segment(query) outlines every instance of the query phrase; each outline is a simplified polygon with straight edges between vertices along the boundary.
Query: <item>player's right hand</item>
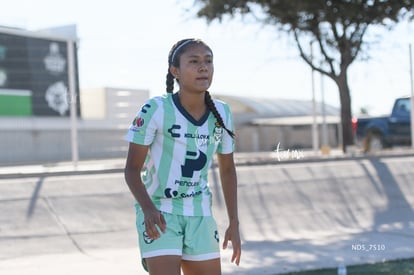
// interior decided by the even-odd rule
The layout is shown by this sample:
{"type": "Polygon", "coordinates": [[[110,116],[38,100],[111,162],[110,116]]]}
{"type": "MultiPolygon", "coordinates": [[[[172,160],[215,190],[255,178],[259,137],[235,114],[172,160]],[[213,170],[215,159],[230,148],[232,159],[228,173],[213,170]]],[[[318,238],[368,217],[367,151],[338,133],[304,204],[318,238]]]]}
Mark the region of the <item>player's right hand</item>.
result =
{"type": "Polygon", "coordinates": [[[146,230],[148,237],[154,240],[158,239],[160,237],[160,233],[159,230],[163,233],[165,233],[166,229],[166,222],[161,212],[155,208],[148,211],[144,211],[144,222],[146,230]]]}

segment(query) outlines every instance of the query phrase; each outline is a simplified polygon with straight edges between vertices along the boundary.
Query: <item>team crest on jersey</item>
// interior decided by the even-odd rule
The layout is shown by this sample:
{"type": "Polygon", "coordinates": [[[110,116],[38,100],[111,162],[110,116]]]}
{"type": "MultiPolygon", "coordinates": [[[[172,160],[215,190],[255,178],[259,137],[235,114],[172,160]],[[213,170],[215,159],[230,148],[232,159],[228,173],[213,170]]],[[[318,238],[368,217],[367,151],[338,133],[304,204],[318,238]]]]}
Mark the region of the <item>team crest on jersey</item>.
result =
{"type": "Polygon", "coordinates": [[[140,117],[135,117],[132,123],[134,125],[132,126],[138,127],[138,128],[143,126],[144,124],[144,119],[140,117]]]}
{"type": "Polygon", "coordinates": [[[213,134],[214,140],[216,143],[221,141],[223,133],[223,128],[217,123],[216,122],[213,134]]]}

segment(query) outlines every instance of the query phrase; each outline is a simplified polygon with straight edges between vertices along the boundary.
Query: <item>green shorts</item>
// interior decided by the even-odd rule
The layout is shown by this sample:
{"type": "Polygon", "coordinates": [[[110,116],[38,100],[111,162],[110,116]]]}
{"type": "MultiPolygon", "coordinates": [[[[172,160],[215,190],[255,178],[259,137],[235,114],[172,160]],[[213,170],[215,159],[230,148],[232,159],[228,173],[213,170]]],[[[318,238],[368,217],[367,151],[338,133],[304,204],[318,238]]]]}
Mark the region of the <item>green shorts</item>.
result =
{"type": "Polygon", "coordinates": [[[166,233],[160,233],[160,238],[153,240],[148,237],[145,230],[143,211],[137,206],[136,224],[139,240],[139,245],[142,259],[159,256],[170,255],[176,255],[181,256],[183,260],[196,261],[201,261],[220,258],[219,237],[216,222],[212,216],[183,216],[162,212],[167,224],[166,233]]]}

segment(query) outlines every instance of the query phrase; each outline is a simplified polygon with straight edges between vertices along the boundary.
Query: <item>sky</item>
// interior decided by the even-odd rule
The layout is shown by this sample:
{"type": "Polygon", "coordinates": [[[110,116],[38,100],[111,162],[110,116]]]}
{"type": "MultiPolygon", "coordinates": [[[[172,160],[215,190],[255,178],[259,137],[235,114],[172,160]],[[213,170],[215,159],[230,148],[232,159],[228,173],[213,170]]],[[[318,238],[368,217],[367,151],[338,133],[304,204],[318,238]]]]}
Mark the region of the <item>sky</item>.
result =
{"type": "MultiPolygon", "coordinates": [[[[317,101],[323,101],[333,106],[340,107],[338,88],[329,78],[314,74],[315,90],[312,89],[312,73],[310,67],[301,60],[293,39],[273,26],[263,26],[252,21],[237,19],[207,24],[205,20],[196,18],[192,0],[154,0],[150,1],[128,0],[107,1],[89,0],[12,0],[0,0],[0,25],[10,26],[33,30],[76,24],[79,41],[78,57],[79,61],[79,83],[81,88],[114,87],[149,90],[151,96],[164,94],[168,52],[174,43],[184,38],[201,38],[213,49],[215,70],[213,83],[209,90],[213,94],[235,95],[249,97],[311,100],[313,92],[317,101]]],[[[371,45],[370,61],[355,61],[349,69],[349,84],[351,92],[353,113],[356,117],[362,108],[366,108],[371,115],[381,115],[390,113],[395,98],[411,94],[409,43],[414,44],[414,23],[402,23],[392,31],[376,31],[377,43],[371,45]]]]}

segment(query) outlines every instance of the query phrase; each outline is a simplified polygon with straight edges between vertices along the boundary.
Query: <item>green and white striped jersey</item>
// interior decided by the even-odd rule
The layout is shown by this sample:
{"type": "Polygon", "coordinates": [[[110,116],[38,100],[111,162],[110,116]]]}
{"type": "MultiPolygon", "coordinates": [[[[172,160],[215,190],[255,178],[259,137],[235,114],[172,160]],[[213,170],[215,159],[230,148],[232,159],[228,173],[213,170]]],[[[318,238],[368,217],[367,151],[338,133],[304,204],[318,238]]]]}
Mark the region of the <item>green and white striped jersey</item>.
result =
{"type": "MultiPolygon", "coordinates": [[[[216,126],[216,118],[209,110],[198,122],[181,106],[177,93],[155,97],[147,100],[133,121],[126,135],[126,140],[133,143],[150,146],[144,165],[143,182],[157,209],[170,213],[188,216],[211,216],[211,194],[208,184],[208,171],[210,167],[215,153],[226,154],[234,152],[234,140],[222,127],[216,126]]],[[[221,101],[214,100],[215,106],[222,117],[226,127],[233,131],[234,127],[231,113],[228,105],[221,101]]]]}

